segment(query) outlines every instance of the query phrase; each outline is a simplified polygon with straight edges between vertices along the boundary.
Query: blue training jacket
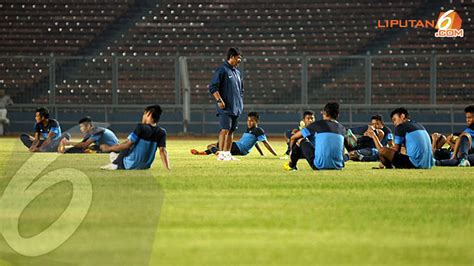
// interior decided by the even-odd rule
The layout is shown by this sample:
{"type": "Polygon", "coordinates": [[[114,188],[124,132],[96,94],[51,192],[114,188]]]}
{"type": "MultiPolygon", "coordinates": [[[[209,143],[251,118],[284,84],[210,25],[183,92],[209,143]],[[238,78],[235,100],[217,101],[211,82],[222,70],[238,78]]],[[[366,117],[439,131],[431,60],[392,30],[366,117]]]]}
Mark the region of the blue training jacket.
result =
{"type": "Polygon", "coordinates": [[[209,85],[209,92],[212,94],[218,90],[225,104],[225,109],[220,109],[216,104],[217,112],[220,114],[239,116],[243,110],[243,94],[244,90],[240,72],[237,68],[235,68],[226,61],[226,62],[217,69],[216,70],[209,85]]]}

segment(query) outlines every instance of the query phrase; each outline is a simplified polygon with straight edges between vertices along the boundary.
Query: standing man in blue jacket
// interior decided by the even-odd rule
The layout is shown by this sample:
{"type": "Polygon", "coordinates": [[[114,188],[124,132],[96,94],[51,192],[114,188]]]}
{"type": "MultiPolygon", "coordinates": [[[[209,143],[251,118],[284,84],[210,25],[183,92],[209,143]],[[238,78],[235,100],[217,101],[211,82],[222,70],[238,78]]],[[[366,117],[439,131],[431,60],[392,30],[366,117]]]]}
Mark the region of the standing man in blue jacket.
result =
{"type": "Polygon", "coordinates": [[[243,108],[243,91],[244,93],[243,83],[240,72],[237,68],[241,61],[241,54],[238,48],[229,48],[227,55],[227,61],[216,70],[209,85],[209,91],[214,98],[217,104],[217,115],[219,119],[220,129],[218,146],[219,150],[218,160],[222,161],[239,160],[232,156],[230,151],[233,140],[233,132],[237,129],[239,116],[242,114],[243,108]]]}

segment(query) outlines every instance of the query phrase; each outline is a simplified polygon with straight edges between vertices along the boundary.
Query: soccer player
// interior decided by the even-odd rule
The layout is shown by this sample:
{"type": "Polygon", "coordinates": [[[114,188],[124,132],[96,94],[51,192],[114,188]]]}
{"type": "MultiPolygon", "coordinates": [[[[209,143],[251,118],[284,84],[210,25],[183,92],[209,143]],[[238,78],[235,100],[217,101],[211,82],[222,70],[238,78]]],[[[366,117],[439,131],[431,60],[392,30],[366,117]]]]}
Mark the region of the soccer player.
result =
{"type": "Polygon", "coordinates": [[[449,159],[451,158],[452,150],[454,148],[455,144],[454,136],[452,133],[451,135],[447,137],[439,133],[434,132],[436,133],[431,134],[433,155],[436,160],[440,160],[449,159]],[[443,148],[443,146],[447,143],[449,146],[449,148],[443,148]]]}
{"type": "Polygon", "coordinates": [[[473,140],[474,136],[474,105],[470,105],[465,108],[465,112],[466,122],[467,128],[461,133],[459,135],[454,144],[452,155],[450,159],[440,160],[436,160],[436,165],[441,166],[460,166],[462,167],[474,165],[474,144],[473,140]]]}
{"type": "Polygon", "coordinates": [[[290,142],[291,136],[298,132],[310,124],[314,122],[315,118],[314,112],[310,110],[305,110],[307,111],[304,111],[302,119],[299,124],[298,128],[295,128],[291,130],[287,130],[284,135],[287,146],[287,149],[285,153],[286,156],[281,158],[282,159],[288,159],[288,155],[290,154],[290,142]]]}
{"type": "MultiPolygon", "coordinates": [[[[275,156],[277,156],[275,151],[268,141],[262,128],[258,127],[259,119],[258,113],[254,112],[249,112],[247,119],[247,124],[248,128],[238,142],[232,142],[231,149],[231,154],[237,156],[244,156],[248,154],[253,148],[255,146],[260,155],[264,155],[262,150],[258,144],[258,142],[262,142],[265,147],[275,156]]],[[[219,143],[215,144],[209,144],[206,150],[201,152],[194,149],[191,150],[191,153],[195,155],[205,155],[214,154],[218,153],[219,143]]]]}
{"type": "Polygon", "coordinates": [[[352,132],[357,135],[361,135],[362,136],[357,138],[357,145],[349,153],[350,159],[357,161],[378,161],[378,152],[375,146],[374,142],[371,137],[368,136],[368,130],[376,131],[380,140],[381,144],[385,147],[393,147],[393,136],[390,128],[386,127],[384,123],[381,115],[373,115],[371,118],[370,123],[367,125],[359,127],[351,128],[352,132]]]}
{"type": "Polygon", "coordinates": [[[420,124],[411,120],[407,109],[402,107],[396,109],[391,112],[391,119],[395,127],[394,134],[394,147],[390,148],[383,146],[375,132],[370,130],[368,134],[373,140],[378,151],[381,163],[387,168],[407,168],[430,169],[433,165],[433,155],[431,147],[431,140],[429,135],[425,128],[420,124]],[[400,151],[402,146],[406,146],[406,154],[402,154],[400,151]]]}
{"type": "Polygon", "coordinates": [[[326,104],[321,113],[323,119],[312,123],[292,136],[290,140],[291,151],[289,163],[284,165],[284,169],[290,171],[297,170],[297,163],[301,156],[305,158],[313,170],[334,169],[342,169],[344,166],[343,152],[344,154],[344,142],[345,128],[336,120],[339,115],[339,104],[334,102],[326,104]],[[314,144],[307,138],[311,136],[314,136],[314,144]]]}
{"type": "Polygon", "coordinates": [[[219,119],[220,128],[219,141],[220,152],[217,159],[223,161],[227,161],[235,159],[231,154],[231,148],[233,140],[233,132],[237,129],[238,123],[238,119],[243,110],[243,99],[244,87],[240,72],[237,68],[241,61],[241,54],[238,48],[229,48],[227,55],[227,61],[216,70],[209,85],[209,91],[214,98],[217,104],[217,115],[219,119]]]}
{"type": "Polygon", "coordinates": [[[61,140],[65,138],[70,139],[70,134],[68,133],[61,134],[61,129],[59,124],[57,120],[50,118],[49,110],[43,107],[36,109],[35,116],[36,123],[35,124],[35,133],[33,137],[25,133],[21,134],[20,139],[25,146],[32,152],[56,152],[61,140]]]}
{"type": "Polygon", "coordinates": [[[120,152],[119,157],[110,156],[111,164],[105,165],[100,169],[111,170],[124,169],[128,170],[135,169],[146,169],[150,168],[155,158],[155,154],[158,147],[163,165],[166,169],[170,170],[170,165],[166,147],[166,130],[158,126],[157,124],[163,111],[159,105],[153,105],[145,108],[141,123],[137,124],[134,131],[130,134],[125,142],[111,146],[104,144],[100,145],[100,149],[104,152],[120,152]]]}
{"type": "Polygon", "coordinates": [[[66,146],[68,143],[67,139],[63,139],[60,143],[58,150],[58,152],[63,153],[90,153],[100,151],[100,145],[105,144],[111,146],[119,144],[119,141],[115,134],[110,130],[106,128],[100,127],[96,127],[93,123],[91,117],[84,117],[78,121],[80,131],[85,135],[82,141],[73,145],[72,147],[66,149],[66,146]]]}

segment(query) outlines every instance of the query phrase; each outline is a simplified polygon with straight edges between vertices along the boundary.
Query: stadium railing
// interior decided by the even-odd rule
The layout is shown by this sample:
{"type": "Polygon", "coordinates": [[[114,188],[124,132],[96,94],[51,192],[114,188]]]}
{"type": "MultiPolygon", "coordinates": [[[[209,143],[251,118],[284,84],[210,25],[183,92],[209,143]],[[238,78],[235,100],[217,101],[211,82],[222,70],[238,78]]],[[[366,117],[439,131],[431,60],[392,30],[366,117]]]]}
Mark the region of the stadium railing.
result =
{"type": "MultiPolygon", "coordinates": [[[[272,116],[280,111],[285,119],[276,119],[275,123],[291,125],[295,123],[301,111],[307,108],[315,109],[330,101],[338,101],[345,111],[343,118],[349,126],[365,122],[368,114],[378,110],[386,114],[390,108],[397,106],[409,106],[424,113],[443,113],[441,121],[435,115],[425,114],[431,126],[447,131],[453,130],[463,124],[457,118],[462,112],[463,106],[474,102],[474,54],[438,55],[434,54],[405,55],[310,56],[245,56],[240,68],[245,81],[245,96],[246,110],[257,109],[272,116]],[[360,113],[367,113],[363,119],[353,119],[360,113]]],[[[12,97],[16,104],[11,110],[10,115],[44,104],[59,113],[86,108],[91,111],[96,108],[110,114],[123,110],[140,110],[145,104],[158,103],[163,104],[173,111],[172,120],[165,123],[172,123],[173,131],[204,133],[214,130],[215,122],[213,102],[207,91],[207,85],[215,68],[223,62],[222,58],[212,56],[162,57],[112,56],[82,57],[44,56],[40,57],[24,56],[2,56],[0,66],[0,89],[5,89],[12,97]],[[183,77],[179,62],[186,62],[188,77],[183,77]],[[182,81],[188,79],[189,89],[183,90],[182,81]],[[184,97],[189,96],[189,101],[183,104],[184,97]]],[[[15,127],[30,120],[19,115],[12,122],[10,131],[19,130],[23,127],[15,127]]],[[[126,125],[128,120],[120,121],[120,116],[115,119],[107,119],[117,126],[126,125]]],[[[63,121],[76,121],[70,117],[64,116],[63,121]]]]}

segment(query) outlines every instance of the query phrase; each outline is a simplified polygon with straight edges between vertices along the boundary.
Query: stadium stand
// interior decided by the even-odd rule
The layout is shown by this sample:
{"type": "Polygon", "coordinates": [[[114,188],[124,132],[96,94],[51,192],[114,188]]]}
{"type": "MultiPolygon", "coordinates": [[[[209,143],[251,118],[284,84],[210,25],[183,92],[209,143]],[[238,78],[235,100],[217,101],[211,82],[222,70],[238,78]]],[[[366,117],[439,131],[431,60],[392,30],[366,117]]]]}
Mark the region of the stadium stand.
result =
{"type": "MultiPolygon", "coordinates": [[[[191,80],[193,104],[211,103],[207,88],[212,70],[221,62],[228,46],[239,46],[246,55],[242,67],[246,85],[246,102],[258,104],[301,104],[302,67],[307,65],[308,103],[323,103],[329,100],[336,100],[342,103],[363,104],[367,63],[372,69],[372,104],[398,103],[429,104],[431,54],[446,55],[472,53],[474,45],[469,36],[474,32],[472,23],[463,23],[464,41],[434,38],[432,29],[413,29],[383,30],[377,28],[377,19],[396,19],[419,18],[436,20],[440,10],[444,8],[455,8],[466,22],[470,22],[473,3],[466,1],[459,2],[415,0],[403,3],[395,1],[382,2],[364,1],[353,2],[323,1],[200,1],[191,0],[181,1],[85,0],[76,1],[74,5],[58,0],[42,0],[33,2],[27,1],[13,1],[1,4],[0,12],[2,45],[0,51],[1,56],[47,56],[34,58],[3,57],[0,68],[2,86],[18,102],[47,103],[50,96],[49,79],[54,77],[56,103],[85,103],[108,104],[113,102],[111,91],[113,87],[112,62],[117,59],[118,75],[118,103],[136,104],[154,101],[171,104],[179,103],[180,95],[176,91],[176,56],[189,56],[188,63],[191,80]],[[57,56],[81,55],[89,58],[60,58],[55,63],[55,73],[50,73],[50,61],[47,57],[52,53],[57,56]],[[374,57],[368,62],[364,56],[368,54],[387,57],[374,57]],[[405,57],[388,57],[392,55],[405,57]]],[[[436,65],[441,69],[437,74],[438,103],[462,103],[473,101],[473,77],[468,73],[456,73],[456,68],[474,69],[473,58],[439,58],[436,65]]]]}

